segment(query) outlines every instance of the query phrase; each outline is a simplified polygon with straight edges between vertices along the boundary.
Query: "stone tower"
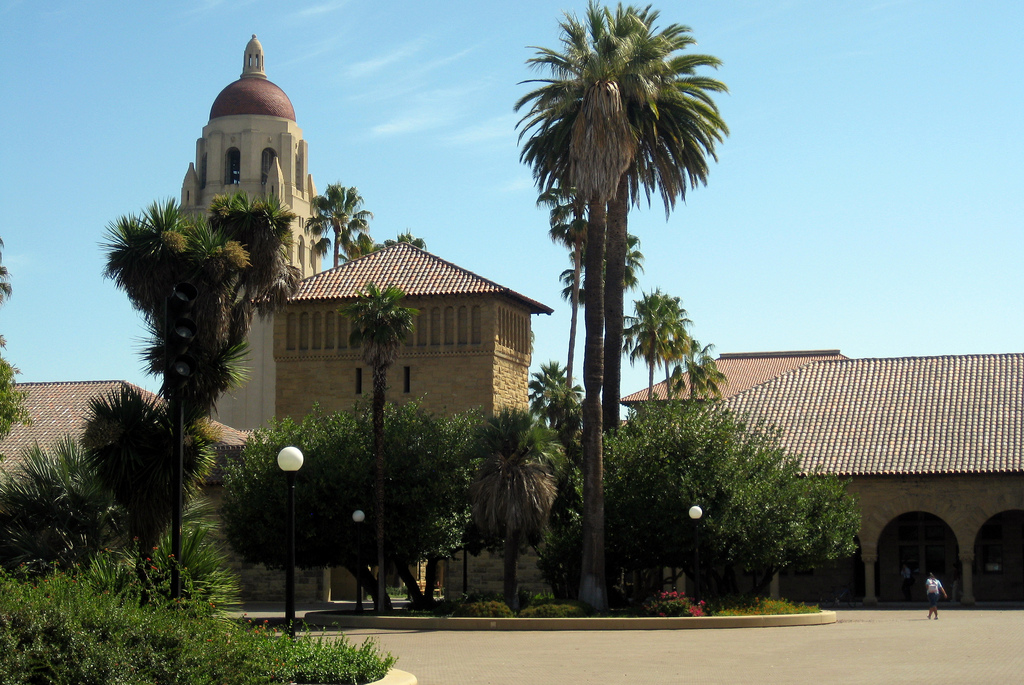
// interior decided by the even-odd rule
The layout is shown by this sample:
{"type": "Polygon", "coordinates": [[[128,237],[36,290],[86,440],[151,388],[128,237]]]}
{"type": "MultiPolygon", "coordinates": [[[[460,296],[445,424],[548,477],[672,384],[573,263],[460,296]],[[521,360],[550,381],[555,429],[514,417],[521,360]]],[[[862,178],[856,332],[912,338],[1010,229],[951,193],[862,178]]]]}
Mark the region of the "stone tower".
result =
{"type": "MultiPolygon", "coordinates": [[[[242,191],[254,196],[274,194],[298,217],[292,228],[291,262],[305,278],[320,272],[320,259],[310,254],[303,226],[310,216],[310,203],[317,193],[308,168],[308,147],[296,120],[291,101],[282,89],[266,78],[263,47],[254,34],[245,48],[241,77],[222,89],[212,105],[209,120],[196,144],[196,156],[185,175],[181,193],[181,207],[186,210],[205,212],[214,196],[242,191]]],[[[249,382],[242,388],[220,399],[215,418],[238,429],[254,429],[274,414],[276,371],[273,355],[273,320],[256,320],[250,333],[249,382]]]]}

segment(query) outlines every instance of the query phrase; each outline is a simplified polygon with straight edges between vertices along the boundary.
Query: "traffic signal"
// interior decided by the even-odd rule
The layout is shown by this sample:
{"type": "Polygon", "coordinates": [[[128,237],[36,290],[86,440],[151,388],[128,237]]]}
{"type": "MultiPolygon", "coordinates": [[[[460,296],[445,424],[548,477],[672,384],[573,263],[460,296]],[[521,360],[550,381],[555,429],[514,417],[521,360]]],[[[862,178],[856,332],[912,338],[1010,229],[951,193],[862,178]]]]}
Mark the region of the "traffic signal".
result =
{"type": "Polygon", "coordinates": [[[195,372],[197,365],[196,360],[186,352],[198,333],[198,329],[195,322],[189,315],[199,291],[190,283],[180,283],[175,285],[170,296],[166,299],[165,320],[165,362],[164,385],[165,390],[179,389],[195,372]]]}

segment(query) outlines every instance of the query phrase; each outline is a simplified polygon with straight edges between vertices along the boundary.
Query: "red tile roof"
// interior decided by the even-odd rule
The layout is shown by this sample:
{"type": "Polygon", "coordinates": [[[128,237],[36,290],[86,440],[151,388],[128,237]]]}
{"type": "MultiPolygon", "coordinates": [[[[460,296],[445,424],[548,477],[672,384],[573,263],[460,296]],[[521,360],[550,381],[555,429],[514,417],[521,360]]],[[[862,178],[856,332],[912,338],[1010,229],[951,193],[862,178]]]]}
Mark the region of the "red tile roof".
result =
{"type": "MultiPolygon", "coordinates": [[[[33,423],[29,426],[15,426],[9,436],[0,442],[0,470],[10,471],[18,462],[22,451],[36,443],[43,447],[52,445],[65,435],[80,436],[84,429],[84,422],[90,401],[96,397],[106,395],[132,384],[122,381],[87,381],[83,382],[18,383],[16,388],[27,393],[26,406],[33,423]]],[[[218,464],[228,455],[240,452],[249,434],[219,423],[213,422],[221,431],[221,440],[215,447],[218,453],[218,464]]],[[[144,396],[158,402],[158,396],[138,387],[144,396]]]]}
{"type": "Polygon", "coordinates": [[[552,313],[552,309],[532,299],[480,276],[407,243],[397,243],[347,263],[315,275],[302,281],[298,292],[291,301],[310,301],[355,298],[370,281],[382,288],[393,284],[404,291],[407,296],[425,296],[479,294],[496,294],[505,296],[527,306],[533,314],[552,313]]]}
{"type": "Polygon", "coordinates": [[[734,396],[725,402],[732,408],[780,427],[783,447],[803,458],[804,467],[844,475],[1007,473],[1024,473],[1024,354],[1005,354],[877,359],[854,359],[812,362],[734,396]]]}
{"type": "MultiPolygon", "coordinates": [[[[716,361],[717,367],[725,376],[728,382],[726,387],[722,389],[724,399],[811,362],[822,360],[836,360],[847,359],[839,350],[817,350],[815,351],[794,351],[729,353],[721,354],[716,361]]],[[[627,405],[648,400],[648,388],[643,389],[623,398],[621,402],[627,405]]],[[[657,400],[666,400],[666,385],[663,379],[653,387],[654,397],[657,400]]]]}

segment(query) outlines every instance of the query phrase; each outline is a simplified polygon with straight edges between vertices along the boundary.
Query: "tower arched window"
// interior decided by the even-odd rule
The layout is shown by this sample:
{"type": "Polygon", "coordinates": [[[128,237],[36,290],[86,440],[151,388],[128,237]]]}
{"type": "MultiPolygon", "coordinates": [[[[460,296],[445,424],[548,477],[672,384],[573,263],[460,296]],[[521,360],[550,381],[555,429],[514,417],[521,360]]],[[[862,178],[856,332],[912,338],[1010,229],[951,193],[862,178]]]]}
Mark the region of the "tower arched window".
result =
{"type": "Polygon", "coordinates": [[[270,172],[277,156],[275,151],[271,148],[265,148],[262,153],[261,164],[261,184],[266,184],[270,172]]]}
{"type": "Polygon", "coordinates": [[[201,157],[200,168],[200,187],[205,188],[207,184],[207,154],[208,153],[204,152],[201,157]]]}
{"type": "Polygon", "coordinates": [[[236,148],[230,148],[225,154],[225,174],[224,181],[225,185],[236,185],[240,184],[240,151],[236,148]]]}
{"type": "Polygon", "coordinates": [[[299,192],[303,192],[304,188],[303,180],[304,176],[304,157],[301,145],[300,145],[296,155],[295,186],[299,192]]]}

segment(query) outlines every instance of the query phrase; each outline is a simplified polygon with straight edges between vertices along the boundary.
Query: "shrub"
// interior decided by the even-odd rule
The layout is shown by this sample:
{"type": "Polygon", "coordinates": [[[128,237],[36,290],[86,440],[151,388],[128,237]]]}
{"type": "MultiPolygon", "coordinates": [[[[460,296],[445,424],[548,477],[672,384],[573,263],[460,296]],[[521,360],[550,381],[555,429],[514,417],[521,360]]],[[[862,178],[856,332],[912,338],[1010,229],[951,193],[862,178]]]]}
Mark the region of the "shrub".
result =
{"type": "Polygon", "coordinates": [[[659,593],[645,600],[642,606],[643,615],[658,617],[699,617],[708,615],[703,601],[696,603],[682,592],[670,591],[659,593]]]}
{"type": "Polygon", "coordinates": [[[552,599],[548,601],[535,602],[518,613],[519,617],[524,618],[585,618],[594,614],[593,608],[587,603],[574,600],[558,600],[552,599]]]}
{"type": "Polygon", "coordinates": [[[451,616],[460,617],[508,618],[513,617],[513,612],[504,602],[496,601],[481,601],[462,604],[456,607],[451,616]]]}
{"type": "Polygon", "coordinates": [[[743,595],[730,595],[713,600],[712,605],[713,614],[717,616],[741,616],[816,613],[820,611],[819,607],[799,603],[795,603],[785,599],[776,599],[743,595]]]}
{"type": "Polygon", "coordinates": [[[303,638],[294,642],[263,627],[257,629],[213,615],[208,603],[196,601],[140,607],[131,593],[119,594],[95,590],[75,576],[60,572],[28,582],[0,572],[0,680],[6,685],[26,685],[44,682],[90,685],[125,684],[200,685],[213,682],[225,685],[255,685],[294,681],[330,683],[370,682],[381,678],[396,660],[388,654],[382,654],[372,642],[355,648],[344,640],[330,641],[303,638]]]}

